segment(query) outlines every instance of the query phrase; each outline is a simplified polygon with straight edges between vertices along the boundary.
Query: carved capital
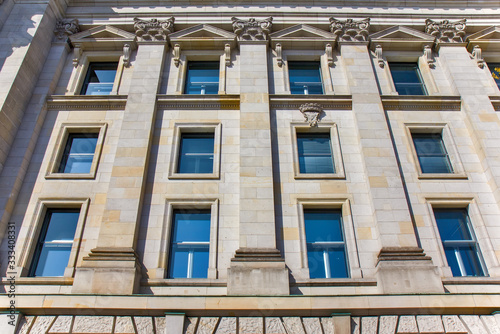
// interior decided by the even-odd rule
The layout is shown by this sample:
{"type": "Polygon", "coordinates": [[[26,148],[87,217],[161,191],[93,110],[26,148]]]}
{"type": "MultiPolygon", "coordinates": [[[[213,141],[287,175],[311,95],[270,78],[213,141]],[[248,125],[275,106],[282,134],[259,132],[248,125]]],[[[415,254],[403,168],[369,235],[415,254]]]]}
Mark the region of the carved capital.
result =
{"type": "Polygon", "coordinates": [[[254,18],[251,18],[247,20],[239,19],[235,17],[232,17],[232,24],[234,33],[237,35],[238,41],[261,41],[268,40],[268,36],[271,30],[272,26],[272,17],[267,18],[259,21],[254,18]]]}
{"type": "Polygon", "coordinates": [[[308,122],[311,127],[313,127],[317,126],[318,122],[320,121],[320,117],[323,113],[323,109],[320,104],[316,103],[305,103],[300,106],[299,109],[305,118],[306,122],[308,122]]]}
{"type": "Polygon", "coordinates": [[[174,29],[174,19],[175,18],[171,17],[166,20],[150,19],[152,20],[142,20],[134,17],[134,27],[136,36],[138,41],[166,41],[167,37],[174,29]]]}
{"type": "Polygon", "coordinates": [[[436,37],[436,42],[445,43],[461,43],[465,41],[466,18],[458,21],[452,22],[445,20],[438,22],[427,18],[425,32],[436,37]]]}
{"type": "Polygon", "coordinates": [[[54,33],[57,39],[61,40],[65,40],[68,36],[78,33],[80,31],[77,19],[64,19],[56,22],[56,27],[55,25],[54,33]]]}
{"type": "Polygon", "coordinates": [[[370,19],[368,18],[361,20],[355,21],[352,19],[348,19],[344,21],[340,21],[332,17],[330,19],[330,29],[332,33],[336,36],[337,41],[352,41],[363,42],[368,40],[369,33],[368,30],[370,26],[370,19]]]}

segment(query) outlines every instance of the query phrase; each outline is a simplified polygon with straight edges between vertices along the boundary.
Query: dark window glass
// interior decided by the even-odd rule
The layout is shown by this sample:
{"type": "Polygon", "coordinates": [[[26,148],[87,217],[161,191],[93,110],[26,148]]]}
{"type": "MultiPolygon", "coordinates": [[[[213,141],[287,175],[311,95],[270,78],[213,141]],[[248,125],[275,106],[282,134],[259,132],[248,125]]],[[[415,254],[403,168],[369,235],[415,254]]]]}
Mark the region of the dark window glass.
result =
{"type": "Polygon", "coordinates": [[[169,278],[206,278],[208,273],[209,257],[210,231],[210,222],[211,214],[210,210],[174,210],[173,215],[173,225],[171,241],[170,257],[168,275],[169,278]]]}
{"type": "Polygon", "coordinates": [[[58,172],[61,173],[90,173],[91,167],[95,152],[98,137],[98,133],[70,133],[68,138],[58,172]]]}
{"type": "Polygon", "coordinates": [[[214,144],[214,133],[183,133],[181,136],[178,164],[177,173],[213,173],[214,144]]]}
{"type": "Polygon", "coordinates": [[[345,244],[343,231],[341,210],[326,210],[313,209],[304,211],[304,216],[309,270],[311,278],[345,278],[349,277],[345,244]]]}
{"type": "Polygon", "coordinates": [[[297,133],[297,141],[300,173],[335,173],[335,170],[332,157],[330,135],[329,133],[297,133]]]}
{"type": "Polygon", "coordinates": [[[219,84],[219,62],[215,61],[189,61],[187,67],[187,72],[185,88],[185,94],[218,94],[219,84]]]}
{"type": "Polygon", "coordinates": [[[453,173],[450,161],[443,142],[441,133],[429,133],[427,134],[416,133],[412,134],[414,145],[419,162],[422,173],[453,173]]]}
{"type": "Polygon", "coordinates": [[[30,272],[30,276],[64,276],[64,271],[68,264],[79,216],[79,209],[48,209],[45,218],[35,252],[34,258],[30,272]]]}
{"type": "Polygon", "coordinates": [[[466,209],[434,209],[434,213],[443,246],[448,263],[452,270],[453,276],[484,276],[484,273],[479,256],[478,245],[472,232],[468,214],[466,209]]]}
{"type": "Polygon", "coordinates": [[[396,90],[399,95],[427,95],[426,90],[421,77],[417,64],[413,63],[390,63],[389,65],[391,73],[395,86],[396,90]]]}
{"type": "Polygon", "coordinates": [[[488,66],[489,69],[493,78],[495,81],[498,87],[500,88],[500,63],[489,63],[488,66]]]}
{"type": "Polygon", "coordinates": [[[82,88],[81,95],[109,95],[112,90],[116,74],[118,63],[113,62],[101,63],[90,63],[88,71],[82,88]]]}
{"type": "Polygon", "coordinates": [[[320,70],[320,62],[308,61],[289,61],[288,65],[290,84],[290,89],[292,94],[323,94],[323,90],[321,77],[320,70]]]}

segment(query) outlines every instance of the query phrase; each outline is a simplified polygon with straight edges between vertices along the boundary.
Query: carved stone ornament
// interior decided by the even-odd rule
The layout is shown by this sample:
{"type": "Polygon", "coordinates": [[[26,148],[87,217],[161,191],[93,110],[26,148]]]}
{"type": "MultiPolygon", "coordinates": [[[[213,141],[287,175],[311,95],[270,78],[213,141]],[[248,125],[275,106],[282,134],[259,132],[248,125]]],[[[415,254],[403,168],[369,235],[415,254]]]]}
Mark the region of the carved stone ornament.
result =
{"type": "Polygon", "coordinates": [[[327,60],[328,66],[332,67],[334,63],[333,60],[333,48],[331,44],[329,43],[328,42],[325,46],[325,52],[327,56],[327,60]]]}
{"type": "Polygon", "coordinates": [[[425,20],[426,25],[425,32],[431,35],[436,37],[436,42],[447,43],[458,43],[465,42],[466,19],[458,20],[460,21],[450,22],[449,20],[445,20],[438,22],[434,21],[430,19],[425,20]]]}
{"type": "Polygon", "coordinates": [[[180,57],[181,51],[180,46],[179,44],[175,44],[174,47],[174,58],[173,58],[175,66],[178,67],[180,63],[180,57]]]}
{"type": "Polygon", "coordinates": [[[246,20],[239,19],[235,17],[232,17],[232,24],[234,33],[236,34],[239,41],[262,41],[267,40],[272,27],[272,22],[273,18],[271,17],[258,21],[254,17],[246,20]]]}
{"type": "Polygon", "coordinates": [[[320,121],[320,117],[323,113],[323,109],[322,109],[321,105],[320,105],[316,103],[304,103],[306,104],[302,104],[299,108],[300,112],[304,115],[306,122],[308,122],[311,127],[316,127],[319,121],[320,121]]]}
{"type": "Polygon", "coordinates": [[[383,58],[383,52],[382,47],[381,45],[377,45],[375,49],[375,54],[377,59],[378,65],[382,68],[384,68],[385,64],[383,58]]]}
{"type": "Polygon", "coordinates": [[[224,46],[224,52],[225,66],[230,66],[231,64],[231,45],[228,43],[227,42],[224,46]]]}
{"type": "Polygon", "coordinates": [[[434,68],[435,66],[435,62],[433,54],[432,49],[429,45],[425,45],[423,50],[425,59],[430,68],[434,68]]]}
{"type": "Polygon", "coordinates": [[[282,52],[282,45],[279,43],[277,43],[275,47],[276,52],[277,56],[277,65],[280,67],[282,67],[283,63],[282,52]]]}
{"type": "Polygon", "coordinates": [[[134,18],[134,25],[135,33],[137,37],[138,41],[166,41],[167,37],[174,29],[174,19],[175,18],[171,17],[166,20],[151,19],[150,21],[134,18]]]}
{"type": "Polygon", "coordinates": [[[64,19],[56,22],[56,25],[54,31],[56,38],[60,40],[64,40],[69,36],[77,33],[80,32],[78,21],[77,19],[64,19]]]}
{"type": "Polygon", "coordinates": [[[476,62],[479,68],[484,68],[485,63],[483,58],[482,55],[482,51],[481,49],[478,45],[474,46],[471,56],[476,62]]]}
{"type": "Polygon", "coordinates": [[[370,19],[368,18],[361,20],[355,21],[352,19],[348,19],[345,21],[341,21],[331,17],[330,20],[330,28],[331,32],[335,35],[338,41],[354,41],[363,42],[368,40],[369,33],[368,30],[370,26],[370,19]]]}
{"type": "Polygon", "coordinates": [[[125,67],[129,67],[130,63],[131,48],[130,44],[124,44],[123,49],[123,62],[125,67]]]}
{"type": "Polygon", "coordinates": [[[72,62],[74,67],[76,67],[80,64],[79,63],[82,53],[82,48],[80,44],[76,44],[74,45],[73,54],[73,58],[72,62]]]}

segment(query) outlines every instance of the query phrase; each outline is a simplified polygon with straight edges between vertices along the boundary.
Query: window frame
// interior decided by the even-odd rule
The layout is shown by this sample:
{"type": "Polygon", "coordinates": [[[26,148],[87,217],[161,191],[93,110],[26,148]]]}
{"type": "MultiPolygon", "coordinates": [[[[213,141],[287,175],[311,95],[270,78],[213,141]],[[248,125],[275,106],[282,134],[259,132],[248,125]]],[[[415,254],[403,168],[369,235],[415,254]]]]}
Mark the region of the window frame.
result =
{"type": "Polygon", "coordinates": [[[291,136],[293,152],[293,166],[295,179],[345,179],[345,174],[344,165],[341,152],[340,140],[338,132],[337,124],[335,123],[321,122],[315,128],[306,123],[291,123],[291,136]],[[335,173],[301,173],[300,170],[298,146],[297,137],[297,133],[328,133],[330,137],[331,152],[335,173]]]}
{"type": "Polygon", "coordinates": [[[77,67],[74,68],[69,81],[68,90],[65,95],[76,95],[83,96],[104,97],[114,95],[118,95],[124,68],[123,51],[109,51],[105,52],[99,51],[84,51],[77,67]],[[109,95],[82,95],[80,94],[91,63],[100,63],[102,62],[117,62],[117,68],[112,90],[109,95]]]}
{"type": "Polygon", "coordinates": [[[62,123],[56,139],[53,152],[50,159],[49,164],[45,178],[48,179],[95,179],[101,155],[108,123],[62,123]],[[75,133],[98,133],[97,141],[95,150],[89,173],[69,173],[59,172],[59,168],[62,161],[70,134],[74,134],[75,133]]]}
{"type": "Polygon", "coordinates": [[[218,251],[219,198],[191,198],[181,199],[177,198],[166,198],[166,203],[162,236],[160,247],[159,266],[160,268],[159,277],[169,280],[188,280],[193,281],[197,280],[218,279],[218,273],[217,262],[218,251]],[[169,262],[172,243],[173,215],[175,210],[210,210],[211,214],[210,225],[210,230],[209,261],[206,278],[168,278],[169,262]]]}
{"type": "Polygon", "coordinates": [[[78,258],[80,254],[81,245],[83,237],[83,232],[90,203],[90,198],[82,198],[80,199],[69,199],[65,200],[51,199],[39,199],[36,205],[25,241],[20,252],[21,255],[19,263],[21,276],[28,277],[32,279],[41,280],[62,279],[74,277],[78,258]],[[48,209],[79,209],[80,212],[71,249],[69,260],[65,267],[64,276],[30,276],[30,270],[33,264],[35,254],[48,209]]]}
{"type": "MultiPolygon", "coordinates": [[[[208,62],[219,61],[219,82],[218,95],[226,94],[226,77],[227,73],[225,55],[224,50],[182,50],[179,59],[179,64],[177,70],[175,94],[195,97],[199,96],[203,97],[207,95],[199,94],[185,94],[184,90],[186,85],[188,62],[191,61],[195,61],[199,62],[206,61],[208,62]]],[[[171,68],[177,68],[174,64],[173,55],[172,58],[171,68]]],[[[209,94],[208,96],[213,96],[213,94],[209,94]]]]}
{"type": "Polygon", "coordinates": [[[389,73],[391,77],[393,88],[394,86],[394,91],[396,95],[403,96],[426,96],[430,95],[420,68],[419,63],[418,61],[414,62],[400,61],[392,61],[387,63],[389,69],[389,73]],[[394,81],[394,77],[393,77],[391,68],[394,68],[394,64],[407,65],[407,66],[411,65],[415,65],[416,67],[416,72],[418,77],[420,81],[420,84],[422,87],[423,94],[416,95],[406,94],[399,94],[399,93],[396,88],[396,82],[394,81]]]}
{"type": "Polygon", "coordinates": [[[313,281],[325,280],[330,281],[349,280],[362,278],[356,234],[352,218],[350,199],[344,198],[312,198],[297,198],[299,238],[301,261],[301,270],[304,276],[313,281]],[[304,210],[310,209],[331,210],[340,210],[341,212],[347,267],[349,277],[345,278],[310,278],[307,249],[307,244],[305,226],[304,210]]]}
{"type": "MultiPolygon", "coordinates": [[[[490,65],[492,66],[497,64],[500,69],[500,61],[490,61],[486,60],[486,67],[489,73],[490,80],[492,81],[493,86],[500,90],[500,82],[497,83],[493,77],[492,74],[490,67],[490,65]]],[[[489,58],[487,57],[486,57],[487,59],[489,58]]]]}
{"type": "Polygon", "coordinates": [[[422,123],[406,123],[405,126],[409,149],[418,175],[418,179],[466,179],[468,178],[461,161],[460,156],[453,138],[449,124],[440,124],[432,123],[434,124],[422,123]],[[449,173],[423,173],[419,161],[413,138],[413,134],[431,134],[433,133],[440,133],[444,147],[447,153],[449,161],[452,171],[449,173]]]}
{"type": "Polygon", "coordinates": [[[222,123],[176,123],[174,126],[174,132],[172,142],[172,146],[169,170],[168,179],[220,179],[221,143],[221,139],[222,123]],[[183,133],[214,133],[213,169],[212,173],[181,173],[177,172],[179,161],[181,138],[183,133]]]}
{"type": "Polygon", "coordinates": [[[295,95],[324,95],[324,89],[323,80],[324,82],[322,75],[321,62],[319,61],[315,61],[307,60],[309,61],[291,60],[287,60],[288,75],[289,81],[290,94],[295,95]],[[296,94],[292,93],[292,89],[291,74],[290,75],[291,67],[292,63],[300,63],[304,64],[308,63],[313,64],[313,63],[318,65],[319,81],[319,85],[317,85],[321,87],[322,94],[309,94],[309,92],[305,93],[305,88],[303,94],[296,94]]]}

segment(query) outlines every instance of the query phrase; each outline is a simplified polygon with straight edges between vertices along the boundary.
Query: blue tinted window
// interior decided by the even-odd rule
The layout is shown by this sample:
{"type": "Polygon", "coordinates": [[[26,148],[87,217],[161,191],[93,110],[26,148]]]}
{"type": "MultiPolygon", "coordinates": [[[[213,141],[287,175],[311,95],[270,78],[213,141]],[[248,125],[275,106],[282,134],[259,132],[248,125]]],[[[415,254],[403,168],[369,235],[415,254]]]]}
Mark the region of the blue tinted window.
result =
{"type": "Polygon", "coordinates": [[[304,210],[304,217],[308,258],[308,265],[311,278],[347,278],[349,275],[343,230],[341,210],[304,210]]]}
{"type": "Polygon", "coordinates": [[[395,86],[396,90],[399,95],[427,95],[417,64],[413,63],[390,63],[389,65],[391,73],[395,86]]]}
{"type": "Polygon", "coordinates": [[[47,211],[35,252],[34,260],[30,272],[30,276],[64,276],[64,271],[68,264],[79,216],[79,210],[63,210],[49,209],[47,211]]]}
{"type": "Polygon", "coordinates": [[[214,133],[183,133],[181,136],[177,173],[213,173],[214,146],[214,133]]]}
{"type": "Polygon", "coordinates": [[[188,63],[186,80],[185,89],[185,94],[218,94],[219,86],[219,62],[200,61],[196,62],[190,61],[188,63]]]}
{"type": "Polygon", "coordinates": [[[329,133],[297,133],[297,143],[300,173],[335,173],[335,170],[332,157],[330,135],[329,133]]]}
{"type": "Polygon", "coordinates": [[[426,134],[414,133],[412,136],[416,152],[422,173],[452,173],[453,171],[450,161],[443,142],[441,133],[432,133],[426,134]]]}
{"type": "Polygon", "coordinates": [[[206,278],[208,270],[209,258],[210,226],[210,221],[211,215],[210,210],[174,210],[173,215],[173,221],[170,256],[168,275],[169,278],[206,278]]]}
{"type": "Polygon", "coordinates": [[[479,256],[478,246],[471,229],[468,215],[466,209],[434,209],[434,213],[443,246],[448,264],[451,268],[453,276],[484,276],[484,273],[479,256]]]}
{"type": "Polygon", "coordinates": [[[321,77],[320,70],[320,62],[309,62],[289,61],[288,64],[289,75],[290,85],[290,89],[292,94],[323,94],[323,90],[321,77]]]}
{"type": "Polygon", "coordinates": [[[69,135],[58,172],[61,173],[89,173],[90,171],[96,147],[98,137],[98,133],[74,133],[69,135]]]}
{"type": "Polygon", "coordinates": [[[487,65],[495,82],[500,89],[500,63],[492,63],[487,65]]]}
{"type": "Polygon", "coordinates": [[[110,63],[90,63],[88,71],[84,83],[82,87],[81,95],[109,95],[112,90],[116,74],[118,63],[114,62],[110,63]]]}

